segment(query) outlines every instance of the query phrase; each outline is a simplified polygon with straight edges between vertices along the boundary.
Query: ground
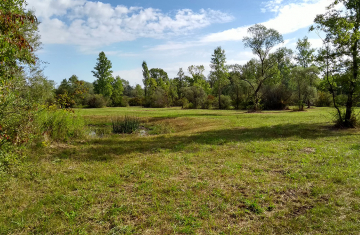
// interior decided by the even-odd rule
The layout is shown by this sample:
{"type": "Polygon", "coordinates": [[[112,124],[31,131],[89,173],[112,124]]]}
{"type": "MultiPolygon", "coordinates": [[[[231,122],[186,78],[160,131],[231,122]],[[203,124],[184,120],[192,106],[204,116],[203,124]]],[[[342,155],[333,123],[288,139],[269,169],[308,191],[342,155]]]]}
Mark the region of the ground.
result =
{"type": "Polygon", "coordinates": [[[224,111],[214,110],[149,109],[137,108],[112,108],[75,110],[78,114],[85,117],[89,127],[97,134],[84,139],[67,143],[53,143],[46,148],[37,147],[19,171],[10,176],[2,175],[0,179],[0,234],[321,234],[358,234],[360,227],[360,130],[339,130],[332,128],[333,109],[327,108],[314,108],[303,112],[281,111],[254,113],[231,110],[224,111]],[[122,115],[132,115],[141,118],[146,134],[119,135],[111,133],[111,120],[122,115]]]}

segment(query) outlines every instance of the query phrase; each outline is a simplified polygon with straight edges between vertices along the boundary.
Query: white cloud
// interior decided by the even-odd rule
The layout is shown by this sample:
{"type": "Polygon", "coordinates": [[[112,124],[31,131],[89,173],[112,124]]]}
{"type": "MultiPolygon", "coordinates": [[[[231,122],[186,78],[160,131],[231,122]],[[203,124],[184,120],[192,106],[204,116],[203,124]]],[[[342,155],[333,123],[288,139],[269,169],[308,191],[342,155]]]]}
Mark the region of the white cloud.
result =
{"type": "Polygon", "coordinates": [[[149,8],[144,9],[137,7],[114,6],[100,2],[93,2],[86,0],[28,0],[29,5],[28,9],[35,9],[35,13],[42,23],[39,26],[42,37],[42,42],[46,44],[68,44],[80,46],[84,50],[90,50],[91,48],[109,45],[119,42],[126,41],[131,41],[141,37],[150,38],[162,38],[168,35],[175,35],[186,34],[193,31],[210,25],[216,23],[222,23],[232,21],[233,17],[220,11],[208,9],[195,12],[189,9],[182,9],[177,11],[172,15],[164,13],[157,9],[149,8]]]}
{"type": "Polygon", "coordinates": [[[116,71],[113,72],[113,76],[120,76],[121,78],[129,81],[130,85],[134,86],[137,84],[143,85],[142,78],[142,68],[140,67],[135,69],[130,70],[126,70],[116,71]]]}
{"type": "MultiPolygon", "coordinates": [[[[308,27],[312,24],[317,14],[321,14],[326,12],[326,7],[332,3],[332,0],[317,0],[311,1],[307,0],[303,0],[299,3],[290,3],[282,6],[282,0],[274,0],[276,1],[271,1],[272,5],[271,11],[276,12],[276,16],[274,18],[260,24],[266,25],[266,27],[275,29],[282,34],[287,34],[295,32],[300,29],[308,27]]],[[[232,29],[217,33],[210,34],[201,39],[202,42],[209,42],[232,41],[241,41],[247,34],[247,29],[251,26],[244,26],[232,29]]]]}

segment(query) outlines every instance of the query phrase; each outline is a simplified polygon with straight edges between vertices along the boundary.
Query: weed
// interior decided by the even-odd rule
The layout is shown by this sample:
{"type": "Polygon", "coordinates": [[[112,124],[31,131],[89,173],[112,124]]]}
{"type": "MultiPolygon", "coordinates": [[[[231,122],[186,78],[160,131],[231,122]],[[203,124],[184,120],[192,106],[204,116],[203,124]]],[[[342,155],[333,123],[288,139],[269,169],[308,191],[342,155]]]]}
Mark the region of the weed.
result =
{"type": "Polygon", "coordinates": [[[134,132],[139,128],[140,124],[140,120],[138,117],[132,116],[126,116],[122,117],[118,117],[114,119],[113,118],[112,125],[113,133],[120,134],[130,134],[134,132]]]}
{"type": "Polygon", "coordinates": [[[245,200],[245,204],[248,210],[256,214],[261,214],[265,211],[264,210],[258,203],[257,200],[245,200]]]}

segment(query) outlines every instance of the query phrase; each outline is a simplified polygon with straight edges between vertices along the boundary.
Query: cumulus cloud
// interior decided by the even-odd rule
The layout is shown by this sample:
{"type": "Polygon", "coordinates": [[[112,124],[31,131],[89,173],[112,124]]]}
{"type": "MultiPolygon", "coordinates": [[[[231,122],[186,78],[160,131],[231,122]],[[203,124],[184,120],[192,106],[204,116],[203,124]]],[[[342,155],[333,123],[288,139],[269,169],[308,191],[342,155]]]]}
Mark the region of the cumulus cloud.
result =
{"type": "Polygon", "coordinates": [[[150,38],[162,38],[168,35],[176,35],[188,33],[194,30],[206,27],[215,23],[222,23],[231,21],[233,17],[223,12],[209,9],[201,9],[198,13],[188,9],[182,9],[177,11],[173,14],[166,14],[157,9],[136,7],[114,6],[100,2],[93,2],[85,0],[28,0],[28,9],[35,9],[36,14],[42,23],[40,26],[40,32],[42,36],[42,41],[47,44],[66,44],[77,45],[86,49],[108,45],[119,42],[126,41],[131,41],[141,37],[150,38]]]}
{"type": "MultiPolygon", "coordinates": [[[[275,0],[269,2],[267,8],[270,11],[275,12],[275,17],[265,22],[260,23],[267,27],[275,29],[282,34],[287,34],[295,32],[300,29],[308,27],[312,24],[317,14],[325,13],[326,9],[332,2],[332,0],[305,0],[283,4],[283,0],[275,0]]],[[[247,34],[247,30],[250,26],[250,25],[232,29],[221,32],[208,35],[201,39],[202,42],[209,42],[232,41],[241,41],[247,34]]]]}

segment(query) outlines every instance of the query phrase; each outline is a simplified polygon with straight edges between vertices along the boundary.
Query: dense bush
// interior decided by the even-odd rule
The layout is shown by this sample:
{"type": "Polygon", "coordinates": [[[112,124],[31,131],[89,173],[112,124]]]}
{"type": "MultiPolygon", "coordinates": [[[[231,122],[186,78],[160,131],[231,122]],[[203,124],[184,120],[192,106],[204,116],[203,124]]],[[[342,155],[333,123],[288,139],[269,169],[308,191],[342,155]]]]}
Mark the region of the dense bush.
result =
{"type": "Polygon", "coordinates": [[[164,108],[168,106],[168,98],[166,93],[165,90],[160,87],[157,87],[152,95],[151,94],[150,101],[150,107],[155,108],[164,108]]]}
{"type": "Polygon", "coordinates": [[[291,97],[292,97],[292,92],[285,87],[285,86],[280,84],[280,85],[271,86],[267,86],[264,88],[261,105],[262,103],[262,105],[265,110],[284,110],[289,105],[291,97]]]}
{"type": "MultiPolygon", "coordinates": [[[[229,109],[231,108],[232,100],[231,102],[231,97],[229,96],[221,95],[220,97],[220,101],[221,109],[229,109]]],[[[215,100],[214,105],[215,108],[219,109],[219,103],[218,96],[215,100]]]]}
{"type": "Polygon", "coordinates": [[[217,101],[215,97],[211,95],[208,95],[208,96],[205,102],[204,103],[203,108],[206,109],[212,109],[215,105],[216,107],[215,102],[217,101]]]}
{"type": "Polygon", "coordinates": [[[202,87],[194,86],[190,86],[192,87],[188,87],[182,88],[182,92],[184,95],[184,96],[189,102],[190,103],[188,108],[199,108],[203,107],[204,103],[206,100],[207,95],[202,87]]]}
{"type": "Polygon", "coordinates": [[[87,98],[87,104],[89,108],[102,108],[106,106],[107,102],[105,98],[102,95],[98,94],[94,94],[96,95],[92,95],[88,97],[87,98]]]}
{"type": "Polygon", "coordinates": [[[329,107],[331,106],[333,101],[332,102],[332,97],[330,93],[321,91],[319,92],[318,93],[318,97],[315,103],[317,107],[329,107]]]}
{"type": "Polygon", "coordinates": [[[132,106],[142,106],[143,104],[143,100],[144,102],[143,98],[137,97],[133,97],[135,98],[130,98],[129,101],[129,105],[132,106]]]}
{"type": "Polygon", "coordinates": [[[112,122],[112,125],[113,133],[122,134],[130,134],[137,130],[139,128],[140,124],[140,119],[137,117],[126,116],[124,117],[119,117],[115,118],[112,122]]]}

